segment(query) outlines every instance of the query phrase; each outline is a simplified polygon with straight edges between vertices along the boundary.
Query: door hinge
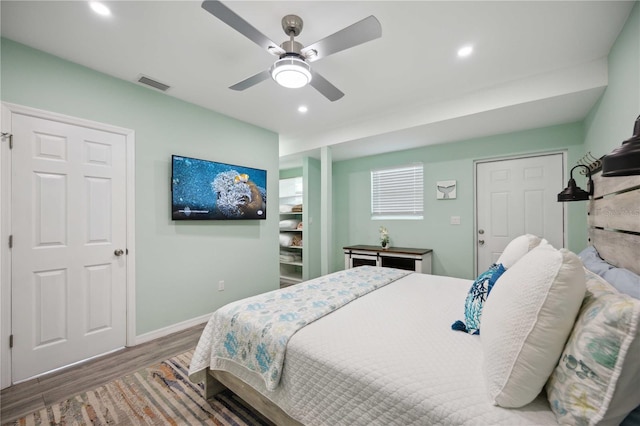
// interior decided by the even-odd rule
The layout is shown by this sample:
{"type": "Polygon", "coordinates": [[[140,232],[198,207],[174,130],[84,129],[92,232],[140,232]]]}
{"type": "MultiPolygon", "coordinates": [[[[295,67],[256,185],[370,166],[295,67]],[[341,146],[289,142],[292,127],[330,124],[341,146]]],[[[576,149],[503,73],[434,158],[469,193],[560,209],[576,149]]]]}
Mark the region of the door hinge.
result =
{"type": "Polygon", "coordinates": [[[9,148],[12,149],[13,147],[13,135],[10,133],[6,132],[2,132],[0,135],[3,138],[9,138],[9,148]]]}
{"type": "Polygon", "coordinates": [[[13,348],[14,342],[14,337],[12,333],[9,337],[9,348],[13,348]]]}
{"type": "Polygon", "coordinates": [[[13,244],[13,236],[11,235],[9,235],[9,244],[8,242],[9,248],[12,248],[13,244]]]}

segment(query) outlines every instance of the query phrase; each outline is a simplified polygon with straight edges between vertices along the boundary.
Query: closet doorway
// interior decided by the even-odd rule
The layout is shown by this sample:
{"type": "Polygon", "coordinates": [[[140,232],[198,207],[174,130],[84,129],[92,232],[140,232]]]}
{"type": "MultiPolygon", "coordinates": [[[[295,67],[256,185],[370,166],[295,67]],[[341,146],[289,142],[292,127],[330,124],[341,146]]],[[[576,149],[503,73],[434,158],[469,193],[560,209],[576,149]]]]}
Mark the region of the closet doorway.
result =
{"type": "Polygon", "coordinates": [[[2,232],[11,242],[2,254],[2,312],[11,327],[2,327],[2,387],[123,347],[132,340],[133,320],[126,315],[133,314],[134,291],[132,251],[133,232],[133,131],[9,104],[3,104],[4,129],[2,175],[3,205],[2,232]]]}

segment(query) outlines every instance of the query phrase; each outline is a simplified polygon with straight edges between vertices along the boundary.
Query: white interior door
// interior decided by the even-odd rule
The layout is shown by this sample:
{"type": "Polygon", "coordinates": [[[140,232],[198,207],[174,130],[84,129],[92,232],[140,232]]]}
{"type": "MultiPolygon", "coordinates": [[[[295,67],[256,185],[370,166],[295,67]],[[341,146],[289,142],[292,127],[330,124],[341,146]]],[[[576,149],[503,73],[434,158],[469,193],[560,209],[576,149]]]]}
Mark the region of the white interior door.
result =
{"type": "Polygon", "coordinates": [[[557,202],[557,195],[563,188],[563,153],[476,163],[476,209],[477,227],[476,244],[477,250],[476,275],[485,270],[492,264],[496,262],[506,245],[514,238],[527,232],[546,239],[556,248],[564,247],[564,204],[557,202]]]}
{"type": "Polygon", "coordinates": [[[75,362],[125,346],[126,340],[127,257],[126,252],[126,141],[123,135],[48,119],[13,113],[11,122],[13,137],[11,189],[11,230],[13,241],[11,258],[12,333],[13,337],[12,362],[12,378],[14,383],[75,362]]]}

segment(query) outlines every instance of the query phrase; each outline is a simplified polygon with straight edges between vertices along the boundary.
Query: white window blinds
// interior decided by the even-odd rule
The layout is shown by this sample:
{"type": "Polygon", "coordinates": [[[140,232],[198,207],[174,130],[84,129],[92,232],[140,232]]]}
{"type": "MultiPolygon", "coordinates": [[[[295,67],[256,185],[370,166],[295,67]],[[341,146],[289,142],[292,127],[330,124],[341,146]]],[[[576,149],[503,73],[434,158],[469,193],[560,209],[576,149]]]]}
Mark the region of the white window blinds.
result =
{"type": "Polygon", "coordinates": [[[371,171],[371,206],[372,218],[377,219],[422,219],[423,215],[423,163],[371,171]]]}

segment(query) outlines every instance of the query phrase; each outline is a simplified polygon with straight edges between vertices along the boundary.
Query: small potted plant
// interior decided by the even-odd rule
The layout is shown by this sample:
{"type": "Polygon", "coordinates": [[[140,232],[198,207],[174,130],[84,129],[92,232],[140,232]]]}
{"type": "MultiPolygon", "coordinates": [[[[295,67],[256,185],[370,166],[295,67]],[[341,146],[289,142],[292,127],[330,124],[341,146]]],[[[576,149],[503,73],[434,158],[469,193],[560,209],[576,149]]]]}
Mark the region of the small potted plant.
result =
{"type": "Polygon", "coordinates": [[[390,240],[389,236],[388,231],[385,226],[380,226],[379,230],[380,236],[380,242],[383,249],[387,249],[388,248],[390,244],[390,240]]]}

